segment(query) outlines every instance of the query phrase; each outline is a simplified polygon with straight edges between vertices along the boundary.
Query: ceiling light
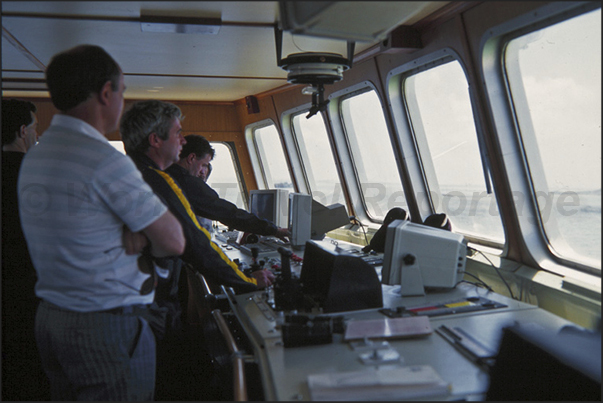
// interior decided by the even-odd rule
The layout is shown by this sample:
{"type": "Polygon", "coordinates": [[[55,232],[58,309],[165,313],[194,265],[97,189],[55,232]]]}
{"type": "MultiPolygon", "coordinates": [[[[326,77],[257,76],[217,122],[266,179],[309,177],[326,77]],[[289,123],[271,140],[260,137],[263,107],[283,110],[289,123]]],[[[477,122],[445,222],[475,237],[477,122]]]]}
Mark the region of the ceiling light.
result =
{"type": "Polygon", "coordinates": [[[215,35],[219,32],[222,22],[220,18],[183,17],[158,16],[146,15],[141,15],[140,20],[142,32],[173,33],[196,34],[208,34],[215,35]]]}

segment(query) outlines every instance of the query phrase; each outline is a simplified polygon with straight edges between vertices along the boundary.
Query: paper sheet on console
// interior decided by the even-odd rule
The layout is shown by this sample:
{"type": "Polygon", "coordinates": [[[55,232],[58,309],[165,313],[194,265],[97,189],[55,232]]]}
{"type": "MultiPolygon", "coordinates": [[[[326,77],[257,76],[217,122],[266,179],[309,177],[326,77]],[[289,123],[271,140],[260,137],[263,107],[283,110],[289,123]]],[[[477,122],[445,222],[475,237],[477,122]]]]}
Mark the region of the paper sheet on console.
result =
{"type": "Polygon", "coordinates": [[[398,338],[424,336],[433,333],[428,316],[417,316],[415,317],[389,318],[351,321],[347,323],[344,339],[344,341],[368,338],[398,338]]]}
{"type": "Polygon", "coordinates": [[[450,385],[441,378],[430,365],[417,365],[413,366],[392,368],[380,368],[368,370],[349,372],[318,374],[308,376],[308,383],[312,400],[337,400],[341,401],[360,400],[394,400],[447,395],[450,391],[450,385]]]}

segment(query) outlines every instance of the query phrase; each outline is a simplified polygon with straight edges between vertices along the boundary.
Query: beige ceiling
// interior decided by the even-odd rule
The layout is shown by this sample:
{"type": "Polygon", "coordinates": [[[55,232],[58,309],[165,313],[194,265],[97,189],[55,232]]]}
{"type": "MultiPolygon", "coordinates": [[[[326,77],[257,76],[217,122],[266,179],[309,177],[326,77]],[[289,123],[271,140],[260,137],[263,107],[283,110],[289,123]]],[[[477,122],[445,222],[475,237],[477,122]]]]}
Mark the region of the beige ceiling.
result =
{"type": "MultiPolygon", "coordinates": [[[[233,101],[286,85],[287,72],[277,66],[274,27],[279,22],[279,1],[228,1],[208,2],[186,1],[148,2],[112,1],[74,1],[54,2],[2,1],[2,88],[4,97],[46,97],[43,70],[54,54],[82,43],[101,45],[117,60],[125,74],[126,98],[133,99],[159,98],[166,100],[233,101]],[[141,30],[140,15],[179,17],[221,18],[222,24],[217,35],[145,32],[141,30]]],[[[283,36],[282,58],[292,53],[313,51],[334,52],[346,56],[346,41],[285,32],[283,36]]],[[[393,2],[339,2],[337,16],[328,19],[343,19],[344,23],[377,9],[377,5],[393,2]],[[347,16],[340,10],[350,10],[347,16]]],[[[423,4],[412,12],[399,17],[406,26],[426,15],[430,14],[447,2],[417,2],[423,4]]],[[[378,43],[378,41],[356,41],[355,51],[356,55],[378,43]]],[[[402,5],[413,2],[396,2],[402,5]]]]}

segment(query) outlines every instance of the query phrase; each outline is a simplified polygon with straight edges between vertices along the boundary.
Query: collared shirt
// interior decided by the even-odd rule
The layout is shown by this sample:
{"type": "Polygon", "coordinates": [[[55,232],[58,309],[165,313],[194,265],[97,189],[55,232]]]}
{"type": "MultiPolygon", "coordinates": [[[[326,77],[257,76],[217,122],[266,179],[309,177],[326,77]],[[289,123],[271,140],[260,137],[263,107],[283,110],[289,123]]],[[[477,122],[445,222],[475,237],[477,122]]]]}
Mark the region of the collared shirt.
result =
{"type": "Polygon", "coordinates": [[[103,310],[133,304],[147,304],[153,301],[154,293],[140,295],[141,284],[150,276],[138,270],[136,255],[126,255],[123,240],[124,224],[134,233],[144,229],[166,212],[167,208],[144,181],[131,159],[113,148],[105,137],[93,127],[78,119],[57,113],[53,118],[50,128],[40,137],[39,143],[25,155],[19,178],[19,210],[25,237],[38,278],[36,285],[37,296],[63,308],[83,312],[103,310]]]}

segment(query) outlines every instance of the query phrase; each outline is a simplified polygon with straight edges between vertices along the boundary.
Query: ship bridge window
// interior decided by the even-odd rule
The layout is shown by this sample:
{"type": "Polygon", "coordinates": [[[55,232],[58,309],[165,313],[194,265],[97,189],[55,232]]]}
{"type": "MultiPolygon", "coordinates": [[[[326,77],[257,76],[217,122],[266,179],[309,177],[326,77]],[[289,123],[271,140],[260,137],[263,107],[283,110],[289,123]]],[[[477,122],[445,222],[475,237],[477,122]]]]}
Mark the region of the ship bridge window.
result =
{"type": "Polygon", "coordinates": [[[601,8],[515,38],[508,42],[504,54],[504,67],[527,165],[533,194],[526,196],[536,201],[541,229],[545,235],[551,250],[559,257],[601,269],[601,8]]]}
{"type": "Polygon", "coordinates": [[[211,162],[212,170],[207,181],[208,185],[216,191],[220,197],[233,203],[240,208],[245,209],[245,200],[243,197],[244,191],[241,187],[242,182],[238,175],[238,164],[231,145],[223,142],[210,142],[215,151],[215,156],[211,162]]]}
{"type": "Polygon", "coordinates": [[[353,162],[356,177],[359,182],[363,204],[369,217],[380,222],[391,208],[400,207],[408,211],[407,205],[394,155],[392,145],[380,100],[376,92],[372,90],[342,99],[341,104],[342,119],[353,162]]]}
{"type": "Polygon", "coordinates": [[[258,186],[262,189],[271,189],[278,188],[285,189],[291,192],[295,191],[290,171],[288,167],[283,146],[279,134],[275,125],[272,123],[265,126],[254,128],[252,131],[253,145],[259,161],[259,170],[261,174],[261,178],[258,182],[258,186]]]}
{"type": "Polygon", "coordinates": [[[119,151],[123,154],[126,155],[125,148],[123,141],[119,140],[110,140],[109,142],[115,149],[119,151]]]}
{"type": "Polygon", "coordinates": [[[306,112],[294,115],[292,119],[292,125],[293,133],[297,143],[308,185],[313,199],[325,205],[330,205],[336,203],[340,203],[346,206],[341,183],[336,167],[331,145],[323,118],[320,114],[315,115],[310,118],[306,118],[307,110],[306,112]]]}
{"type": "Polygon", "coordinates": [[[438,213],[443,212],[449,215],[454,231],[502,245],[504,241],[504,233],[495,195],[493,189],[489,190],[487,172],[483,169],[484,163],[481,157],[474,117],[471,104],[467,79],[459,62],[454,60],[408,76],[402,82],[405,100],[433,208],[438,213]]]}

